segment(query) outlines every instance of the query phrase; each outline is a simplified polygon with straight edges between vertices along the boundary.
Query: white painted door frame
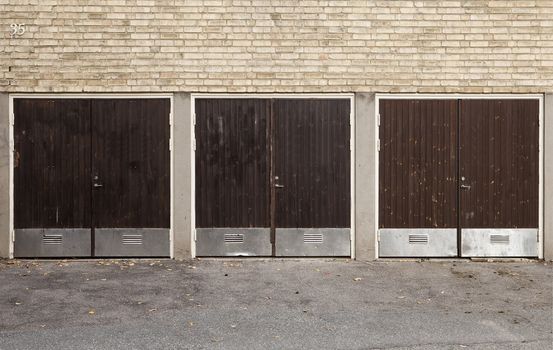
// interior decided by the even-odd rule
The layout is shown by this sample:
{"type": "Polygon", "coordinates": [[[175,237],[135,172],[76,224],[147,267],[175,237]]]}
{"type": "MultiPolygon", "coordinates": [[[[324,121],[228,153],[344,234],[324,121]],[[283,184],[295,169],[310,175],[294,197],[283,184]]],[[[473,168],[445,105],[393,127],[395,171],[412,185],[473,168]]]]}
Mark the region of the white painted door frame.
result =
{"type": "Polygon", "coordinates": [[[544,153],[543,149],[544,141],[544,94],[375,94],[375,127],[376,133],[374,149],[375,154],[375,199],[376,203],[375,208],[375,247],[376,256],[379,257],[379,244],[378,240],[379,220],[379,118],[379,101],[385,99],[534,99],[539,101],[539,202],[538,209],[539,213],[538,238],[538,258],[542,260],[544,251],[543,238],[544,200],[543,196],[544,192],[544,153]]]}
{"type": "Polygon", "coordinates": [[[88,93],[62,93],[58,94],[52,93],[45,94],[41,93],[15,93],[9,95],[9,145],[10,149],[9,166],[9,187],[10,205],[9,234],[10,238],[9,242],[9,257],[13,260],[15,235],[14,234],[14,171],[13,167],[14,163],[14,132],[13,128],[15,119],[14,114],[13,103],[14,99],[24,98],[29,99],[145,99],[164,98],[170,100],[170,116],[169,120],[170,126],[170,141],[168,146],[170,151],[170,233],[170,257],[174,258],[174,228],[174,175],[173,171],[174,167],[173,136],[174,99],[172,93],[150,93],[146,94],[140,93],[105,93],[100,94],[88,93]]]}
{"type": "Polygon", "coordinates": [[[191,249],[192,258],[196,257],[195,197],[195,123],[196,119],[195,108],[195,99],[216,98],[234,99],[241,98],[264,99],[277,99],[281,98],[294,99],[349,99],[350,103],[350,179],[350,199],[351,203],[350,226],[350,255],[351,259],[355,259],[355,146],[355,102],[353,93],[319,94],[305,94],[301,93],[295,94],[250,94],[246,93],[242,94],[219,94],[197,93],[191,95],[191,143],[190,147],[191,151],[191,249]]]}

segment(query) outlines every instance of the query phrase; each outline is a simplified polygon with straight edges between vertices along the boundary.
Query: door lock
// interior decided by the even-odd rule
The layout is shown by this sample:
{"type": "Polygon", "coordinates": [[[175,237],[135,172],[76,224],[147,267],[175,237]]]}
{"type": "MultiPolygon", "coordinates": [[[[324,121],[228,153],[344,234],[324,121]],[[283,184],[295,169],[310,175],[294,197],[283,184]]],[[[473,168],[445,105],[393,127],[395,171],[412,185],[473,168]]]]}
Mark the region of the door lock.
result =
{"type": "Polygon", "coordinates": [[[282,185],[275,182],[279,180],[279,177],[277,176],[275,176],[274,181],[275,179],[274,187],[277,188],[284,188],[284,185],[282,185]]]}
{"type": "Polygon", "coordinates": [[[460,189],[469,190],[470,190],[471,186],[469,185],[462,184],[460,187],[462,188],[460,189]]]}
{"type": "Polygon", "coordinates": [[[99,183],[98,180],[99,179],[97,175],[95,177],[94,175],[93,182],[93,186],[94,188],[98,188],[103,187],[103,184],[99,183]]]}

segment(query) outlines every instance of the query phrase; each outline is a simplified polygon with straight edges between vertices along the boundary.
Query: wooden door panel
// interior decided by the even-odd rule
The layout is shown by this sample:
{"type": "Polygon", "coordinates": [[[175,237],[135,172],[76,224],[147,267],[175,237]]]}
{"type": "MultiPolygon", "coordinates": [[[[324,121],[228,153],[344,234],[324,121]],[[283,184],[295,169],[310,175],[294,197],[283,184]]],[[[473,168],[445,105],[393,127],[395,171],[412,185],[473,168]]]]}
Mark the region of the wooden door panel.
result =
{"type": "Polygon", "coordinates": [[[14,225],[15,229],[30,228],[83,228],[90,227],[91,184],[90,179],[90,101],[81,99],[14,99],[14,140],[15,144],[14,163],[14,225]]]}
{"type": "Polygon", "coordinates": [[[380,141],[379,164],[379,228],[457,228],[457,136],[458,100],[398,100],[388,99],[380,101],[379,111],[380,115],[379,137],[380,141]]]}
{"type": "Polygon", "coordinates": [[[270,100],[264,99],[197,99],[195,108],[196,116],[195,132],[196,136],[195,168],[196,194],[196,228],[257,228],[270,226],[269,215],[269,174],[268,121],[270,110],[270,100]]]}
{"type": "Polygon", "coordinates": [[[277,228],[350,228],[350,103],[349,99],[274,99],[273,104],[273,136],[273,160],[275,183],[284,187],[275,189],[275,222],[277,228]]]}
{"type": "Polygon", "coordinates": [[[93,209],[94,227],[101,228],[169,228],[170,222],[170,154],[169,149],[170,127],[169,123],[170,103],[169,99],[100,99],[91,101],[92,105],[92,157],[93,161],[92,180],[97,187],[93,187],[93,209]]]}
{"type": "Polygon", "coordinates": [[[485,100],[462,100],[460,107],[460,167],[461,185],[461,211],[460,223],[462,228],[538,228],[539,166],[539,101],[535,99],[487,99],[485,100]]]}

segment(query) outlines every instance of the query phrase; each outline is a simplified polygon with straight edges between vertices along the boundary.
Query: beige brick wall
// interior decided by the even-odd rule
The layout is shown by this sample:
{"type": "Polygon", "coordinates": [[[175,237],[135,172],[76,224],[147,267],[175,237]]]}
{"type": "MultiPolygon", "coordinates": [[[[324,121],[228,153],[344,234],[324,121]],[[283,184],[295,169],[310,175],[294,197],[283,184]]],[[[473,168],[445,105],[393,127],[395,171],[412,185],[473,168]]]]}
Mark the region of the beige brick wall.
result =
{"type": "Polygon", "coordinates": [[[486,1],[482,0],[430,1],[289,0],[0,0],[0,91],[17,92],[136,92],[157,91],[227,92],[345,92],[358,91],[405,92],[553,92],[553,1],[486,1]],[[25,23],[27,31],[24,35],[10,38],[10,23],[25,23]]]}

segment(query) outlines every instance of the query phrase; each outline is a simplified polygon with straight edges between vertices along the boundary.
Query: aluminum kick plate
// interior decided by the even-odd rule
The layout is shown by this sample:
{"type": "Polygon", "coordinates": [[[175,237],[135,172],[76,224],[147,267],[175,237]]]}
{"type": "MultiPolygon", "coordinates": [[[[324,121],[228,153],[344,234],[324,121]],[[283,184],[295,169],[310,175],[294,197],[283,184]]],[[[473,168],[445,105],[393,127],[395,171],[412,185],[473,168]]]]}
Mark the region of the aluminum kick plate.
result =
{"type": "Polygon", "coordinates": [[[245,256],[271,256],[270,228],[196,228],[196,255],[200,257],[220,257],[229,256],[234,257],[245,256]]]}
{"type": "Polygon", "coordinates": [[[170,240],[169,229],[165,228],[102,228],[100,229],[95,229],[95,256],[100,257],[166,257],[170,256],[170,240]]]}
{"type": "Polygon", "coordinates": [[[422,228],[418,229],[389,229],[387,228],[378,230],[379,240],[379,257],[457,257],[457,229],[431,229],[422,228]]]}
{"type": "Polygon", "coordinates": [[[283,257],[305,257],[309,256],[318,257],[347,257],[351,256],[350,242],[350,228],[277,228],[275,232],[276,249],[276,255],[283,257]]]}
{"type": "Polygon", "coordinates": [[[64,229],[59,229],[15,229],[14,254],[15,258],[44,258],[67,257],[91,257],[91,229],[84,228],[64,229]]]}
{"type": "Polygon", "coordinates": [[[538,229],[461,229],[461,236],[462,245],[461,249],[463,257],[538,257],[538,229]]]}

